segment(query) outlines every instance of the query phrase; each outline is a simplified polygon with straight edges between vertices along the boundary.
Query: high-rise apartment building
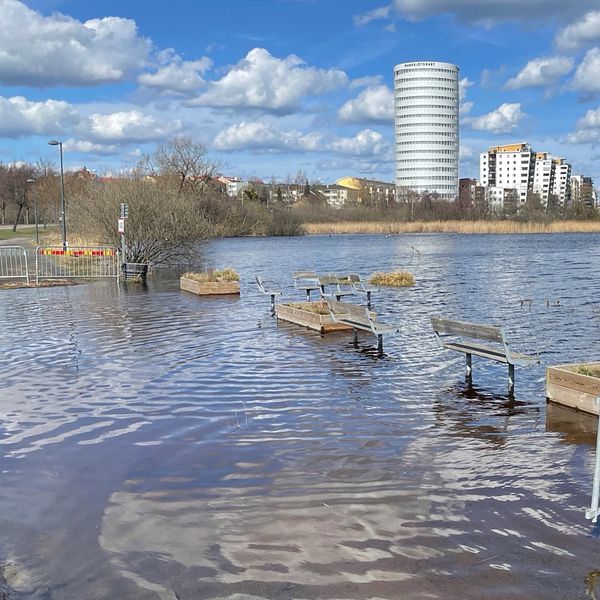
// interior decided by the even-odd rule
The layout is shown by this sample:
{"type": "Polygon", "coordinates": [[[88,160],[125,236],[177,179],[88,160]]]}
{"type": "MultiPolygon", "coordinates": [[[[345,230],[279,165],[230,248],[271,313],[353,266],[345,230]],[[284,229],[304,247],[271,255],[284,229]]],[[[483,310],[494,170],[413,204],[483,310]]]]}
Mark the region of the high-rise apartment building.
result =
{"type": "Polygon", "coordinates": [[[446,200],[458,197],[459,118],[459,68],[455,65],[443,62],[407,62],[396,65],[394,73],[396,164],[396,176],[397,196],[399,200],[408,190],[437,193],[446,200]]]}
{"type": "Polygon", "coordinates": [[[480,154],[480,180],[482,185],[491,187],[516,189],[519,194],[519,200],[522,204],[527,198],[527,192],[532,188],[535,162],[535,156],[529,144],[523,143],[518,143],[488,148],[488,152],[480,154]]]}
{"type": "Polygon", "coordinates": [[[518,192],[520,204],[524,203],[527,199],[527,195],[530,191],[538,195],[546,206],[551,195],[556,196],[559,203],[563,205],[568,204],[570,196],[570,187],[571,165],[561,158],[553,156],[546,152],[534,152],[528,143],[517,143],[490,147],[487,152],[480,155],[480,180],[482,185],[491,187],[504,188],[515,188],[518,192]]]}

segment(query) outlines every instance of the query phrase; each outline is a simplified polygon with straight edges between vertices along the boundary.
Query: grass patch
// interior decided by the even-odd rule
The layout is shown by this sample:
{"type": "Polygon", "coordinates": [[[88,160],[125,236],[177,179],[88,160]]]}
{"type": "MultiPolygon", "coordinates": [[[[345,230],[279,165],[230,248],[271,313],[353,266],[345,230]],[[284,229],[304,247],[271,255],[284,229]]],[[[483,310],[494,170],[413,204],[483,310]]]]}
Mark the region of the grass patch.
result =
{"type": "Polygon", "coordinates": [[[286,306],[319,315],[329,315],[329,309],[327,303],[322,301],[317,302],[297,302],[285,303],[285,307],[286,306]]]}
{"type": "Polygon", "coordinates": [[[395,287],[409,287],[415,285],[415,280],[412,273],[403,271],[392,271],[394,272],[386,273],[378,272],[371,276],[369,283],[373,285],[395,287]]]}
{"type": "Polygon", "coordinates": [[[220,270],[210,270],[206,272],[199,273],[193,272],[188,272],[183,274],[182,277],[188,279],[200,282],[235,282],[239,281],[239,274],[232,268],[228,267],[220,270]]]}
{"type": "Polygon", "coordinates": [[[574,369],[574,372],[578,374],[589,376],[597,378],[600,378],[600,368],[593,368],[586,365],[581,365],[574,369]]]}
{"type": "Polygon", "coordinates": [[[18,227],[16,232],[13,232],[12,229],[0,229],[0,240],[7,240],[15,238],[22,238],[33,237],[35,234],[35,227],[18,227]]]}

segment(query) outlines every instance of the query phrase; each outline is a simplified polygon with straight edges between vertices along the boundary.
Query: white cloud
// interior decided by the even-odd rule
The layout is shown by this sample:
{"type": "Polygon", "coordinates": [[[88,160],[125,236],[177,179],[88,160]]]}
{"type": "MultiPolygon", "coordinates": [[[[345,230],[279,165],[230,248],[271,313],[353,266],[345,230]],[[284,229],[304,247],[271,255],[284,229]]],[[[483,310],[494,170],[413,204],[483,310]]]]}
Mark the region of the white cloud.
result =
{"type": "Polygon", "coordinates": [[[590,11],[581,19],[561,30],[556,36],[554,43],[559,50],[565,51],[576,50],[584,46],[594,44],[600,41],[600,11],[590,11]]]}
{"type": "Polygon", "coordinates": [[[374,20],[383,19],[389,18],[392,8],[392,5],[387,5],[382,7],[374,9],[366,13],[354,17],[354,24],[358,26],[362,26],[367,24],[374,20]]]}
{"type": "Polygon", "coordinates": [[[521,110],[521,103],[504,103],[496,110],[484,115],[477,117],[467,117],[462,120],[463,124],[475,130],[484,131],[490,131],[494,133],[503,133],[512,131],[519,123],[525,115],[521,110]]]}
{"type": "Polygon", "coordinates": [[[178,56],[174,56],[170,62],[159,68],[153,73],[144,73],[138,77],[138,83],[146,87],[155,89],[165,93],[187,94],[195,92],[206,83],[203,77],[204,73],[210,69],[212,65],[212,59],[203,57],[195,61],[184,61],[178,56]]]}
{"type": "Polygon", "coordinates": [[[243,122],[233,125],[218,133],[213,142],[213,148],[226,151],[237,150],[247,150],[280,151],[284,150],[293,151],[314,151],[322,149],[322,135],[315,133],[304,134],[297,131],[282,131],[271,124],[256,121],[252,122],[243,122]]]}
{"type": "Polygon", "coordinates": [[[189,105],[204,105],[218,107],[250,108],[283,113],[289,113],[298,109],[304,97],[321,95],[347,85],[349,80],[344,72],[336,69],[325,70],[307,66],[299,57],[291,55],[283,59],[274,58],[266,49],[256,48],[251,51],[221,79],[213,83],[207,91],[189,105]]]}
{"type": "Polygon", "coordinates": [[[388,123],[394,120],[394,94],[386,85],[380,85],[375,87],[370,87],[361,92],[357,98],[348,101],[338,110],[338,114],[341,120],[347,122],[372,123],[388,123]]]}
{"type": "Polygon", "coordinates": [[[595,144],[600,142],[600,107],[594,110],[588,110],[584,116],[577,123],[575,127],[575,131],[568,135],[566,139],[567,143],[576,144],[587,143],[591,143],[595,144]]]}
{"type": "Polygon", "coordinates": [[[358,156],[381,156],[390,153],[390,146],[380,133],[367,129],[361,131],[351,138],[338,138],[329,145],[329,149],[337,153],[358,156]]]}
{"type": "Polygon", "coordinates": [[[531,87],[544,87],[556,84],[560,78],[568,73],[573,69],[574,63],[572,58],[560,56],[543,57],[530,60],[520,72],[506,83],[504,88],[508,90],[513,90],[531,87]]]}
{"type": "Polygon", "coordinates": [[[145,62],[151,47],[150,42],[138,36],[136,25],[132,20],[116,17],[108,17],[81,22],[58,13],[46,18],[17,0],[0,0],[0,83],[7,85],[51,86],[56,85],[93,85],[124,80],[127,75],[136,70],[145,62]]]}
{"type": "Polygon", "coordinates": [[[572,89],[584,92],[595,92],[600,90],[600,48],[595,47],[589,50],[586,54],[583,60],[579,65],[571,82],[572,89]]]}
{"type": "Polygon", "coordinates": [[[459,111],[461,115],[465,115],[469,113],[473,107],[474,103],[466,100],[468,88],[474,85],[474,82],[470,81],[467,76],[459,81],[459,111]]]}
{"type": "Polygon", "coordinates": [[[0,97],[0,136],[9,137],[21,137],[27,135],[55,135],[78,123],[80,117],[74,107],[66,102],[49,99],[41,102],[32,102],[20,96],[10,98],[0,97]]]}
{"type": "Polygon", "coordinates": [[[391,12],[386,12],[392,8],[402,17],[411,20],[420,20],[439,15],[451,14],[466,22],[482,23],[490,25],[505,21],[547,21],[562,18],[577,17],[587,10],[597,8],[598,4],[597,0],[578,0],[574,2],[565,2],[565,0],[411,0],[395,0],[391,5],[385,5],[362,15],[354,16],[354,22],[358,25],[365,24],[377,18],[386,18],[391,12]]]}
{"type": "Polygon", "coordinates": [[[114,145],[99,144],[84,140],[67,139],[63,144],[65,151],[72,152],[89,153],[99,155],[110,155],[117,154],[119,150],[118,146],[114,145]]]}
{"type": "Polygon", "coordinates": [[[353,89],[363,87],[374,87],[383,84],[383,77],[380,75],[375,75],[373,76],[367,76],[355,79],[350,84],[350,88],[353,89]]]}
{"type": "Polygon", "coordinates": [[[389,144],[380,133],[367,129],[361,131],[353,137],[342,137],[326,140],[321,133],[303,133],[297,130],[283,131],[272,124],[258,121],[244,121],[226,128],[217,134],[212,145],[215,150],[229,151],[252,150],[266,152],[331,152],[344,155],[362,157],[380,156],[389,154],[391,148],[389,144]]]}
{"type": "Polygon", "coordinates": [[[134,110],[117,112],[110,114],[92,114],[86,126],[87,135],[95,141],[124,142],[140,142],[166,139],[181,132],[183,125],[180,119],[169,120],[159,119],[151,115],[145,114],[135,108],[134,110]]]}

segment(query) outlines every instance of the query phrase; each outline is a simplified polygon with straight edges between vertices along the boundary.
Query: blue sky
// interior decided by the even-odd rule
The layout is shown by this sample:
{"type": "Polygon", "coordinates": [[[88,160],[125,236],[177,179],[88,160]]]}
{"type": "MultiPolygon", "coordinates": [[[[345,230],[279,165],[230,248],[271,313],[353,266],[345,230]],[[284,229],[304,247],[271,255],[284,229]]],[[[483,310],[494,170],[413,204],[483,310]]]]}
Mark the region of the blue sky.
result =
{"type": "Polygon", "coordinates": [[[119,0],[0,0],[0,162],[57,160],[56,149],[47,145],[48,139],[63,139],[67,169],[84,166],[102,173],[135,166],[142,155],[175,136],[187,136],[206,145],[210,157],[221,162],[223,174],[283,180],[302,169],[312,181],[330,182],[347,174],[393,181],[393,65],[404,61],[437,60],[455,63],[461,68],[461,176],[478,176],[478,156],[490,145],[513,141],[529,141],[536,150],[552,152],[573,162],[575,172],[600,178],[600,0],[391,0],[195,0],[119,0]]]}

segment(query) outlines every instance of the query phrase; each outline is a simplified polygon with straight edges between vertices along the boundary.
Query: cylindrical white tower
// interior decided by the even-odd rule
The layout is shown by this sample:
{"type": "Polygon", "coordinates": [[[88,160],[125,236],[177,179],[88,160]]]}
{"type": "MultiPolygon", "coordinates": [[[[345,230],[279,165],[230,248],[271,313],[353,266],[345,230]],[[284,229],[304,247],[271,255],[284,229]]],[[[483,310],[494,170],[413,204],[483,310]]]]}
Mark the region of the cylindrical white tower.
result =
{"type": "Polygon", "coordinates": [[[408,62],[395,65],[394,89],[395,93],[396,186],[399,200],[408,189],[418,192],[434,192],[451,201],[458,195],[459,116],[459,68],[455,65],[442,62],[408,62]]]}

